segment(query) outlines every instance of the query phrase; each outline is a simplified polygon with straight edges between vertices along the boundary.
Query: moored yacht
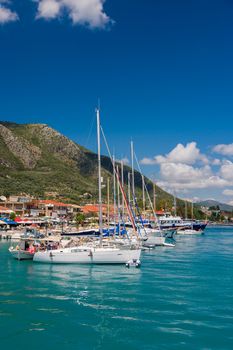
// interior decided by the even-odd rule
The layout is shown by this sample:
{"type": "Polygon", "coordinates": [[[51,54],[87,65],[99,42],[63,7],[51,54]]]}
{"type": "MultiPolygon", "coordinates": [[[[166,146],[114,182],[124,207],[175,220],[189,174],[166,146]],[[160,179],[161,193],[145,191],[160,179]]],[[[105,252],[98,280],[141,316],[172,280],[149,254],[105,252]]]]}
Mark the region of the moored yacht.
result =
{"type": "Polygon", "coordinates": [[[159,214],[158,219],[158,223],[162,230],[168,229],[171,228],[182,228],[191,229],[197,231],[201,230],[203,232],[208,223],[196,220],[184,220],[179,216],[174,216],[172,215],[168,212],[167,212],[160,216],[159,214]]]}
{"type": "Polygon", "coordinates": [[[117,247],[111,246],[107,247],[81,246],[77,246],[75,247],[53,250],[49,250],[42,252],[37,252],[34,256],[33,260],[36,262],[52,263],[56,264],[63,263],[67,264],[71,263],[86,264],[126,264],[130,260],[139,260],[141,253],[141,249],[132,249],[121,247],[117,247]]]}

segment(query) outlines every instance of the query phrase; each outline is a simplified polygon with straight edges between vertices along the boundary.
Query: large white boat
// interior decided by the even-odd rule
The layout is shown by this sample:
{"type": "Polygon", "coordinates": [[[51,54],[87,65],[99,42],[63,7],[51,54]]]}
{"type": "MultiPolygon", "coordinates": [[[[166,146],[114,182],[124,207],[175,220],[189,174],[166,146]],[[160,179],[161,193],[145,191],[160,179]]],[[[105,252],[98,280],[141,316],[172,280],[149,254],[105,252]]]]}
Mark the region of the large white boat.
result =
{"type": "Polygon", "coordinates": [[[174,216],[167,212],[162,215],[158,215],[158,224],[162,230],[164,230],[172,228],[183,228],[190,229],[198,231],[200,230],[204,231],[205,228],[207,224],[208,223],[196,220],[184,220],[179,216],[174,216]]]}
{"type": "Polygon", "coordinates": [[[71,263],[86,264],[125,264],[131,260],[139,260],[141,253],[141,249],[127,249],[115,247],[98,247],[80,246],[68,248],[53,250],[49,250],[42,252],[36,252],[34,256],[33,261],[38,262],[58,264],[60,263],[67,264],[71,263]]]}

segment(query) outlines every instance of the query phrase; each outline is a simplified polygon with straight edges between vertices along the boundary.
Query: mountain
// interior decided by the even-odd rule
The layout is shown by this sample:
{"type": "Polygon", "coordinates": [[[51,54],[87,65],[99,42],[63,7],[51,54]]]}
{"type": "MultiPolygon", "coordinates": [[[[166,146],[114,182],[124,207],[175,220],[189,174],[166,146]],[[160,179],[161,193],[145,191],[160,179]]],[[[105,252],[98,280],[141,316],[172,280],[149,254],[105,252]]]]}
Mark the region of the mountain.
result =
{"type": "MultiPolygon", "coordinates": [[[[46,198],[57,197],[76,202],[80,202],[80,197],[85,193],[91,193],[93,200],[97,199],[97,155],[79,145],[52,128],[45,124],[19,124],[7,122],[0,122],[0,195],[20,194],[23,193],[46,198]]],[[[103,187],[103,194],[106,198],[106,180],[108,176],[112,181],[112,167],[110,158],[102,155],[102,175],[104,180],[103,187]]],[[[156,186],[157,202],[157,208],[167,202],[171,208],[173,199],[168,193],[156,186]]],[[[141,175],[135,171],[135,180],[136,192],[139,198],[141,198],[141,175]]],[[[125,166],[124,171],[124,179],[126,184],[130,168],[125,166]]],[[[147,179],[145,179],[151,194],[153,187],[152,183],[147,179]]]]}
{"type": "Polygon", "coordinates": [[[228,204],[219,202],[220,201],[213,200],[209,199],[211,200],[206,200],[196,203],[197,204],[201,206],[208,207],[206,208],[219,206],[219,209],[223,211],[225,211],[232,212],[233,210],[233,206],[232,206],[228,204]]]}

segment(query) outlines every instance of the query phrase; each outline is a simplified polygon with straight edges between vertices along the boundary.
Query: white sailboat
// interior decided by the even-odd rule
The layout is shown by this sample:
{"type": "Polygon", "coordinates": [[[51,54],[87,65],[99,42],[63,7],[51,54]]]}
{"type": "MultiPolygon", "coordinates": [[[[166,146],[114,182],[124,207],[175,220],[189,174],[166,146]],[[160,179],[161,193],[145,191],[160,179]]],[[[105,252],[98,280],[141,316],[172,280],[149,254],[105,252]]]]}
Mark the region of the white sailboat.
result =
{"type": "MultiPolygon", "coordinates": [[[[142,177],[142,186],[144,187],[143,191],[145,190],[147,195],[152,212],[156,223],[157,223],[157,227],[155,228],[148,228],[144,223],[143,225],[144,230],[147,236],[147,239],[143,241],[143,246],[146,247],[153,248],[151,247],[162,246],[175,247],[174,241],[166,241],[169,236],[169,232],[162,231],[155,211],[155,205],[153,205],[142,173],[138,160],[134,151],[133,149],[132,152],[132,156],[134,156],[138,167],[138,169],[142,177]]],[[[155,192],[154,194],[154,203],[155,201],[155,192]]],[[[170,235],[173,236],[173,234],[170,235]]]]}
{"type": "MultiPolygon", "coordinates": [[[[103,233],[102,210],[101,175],[101,159],[100,128],[100,116],[99,109],[96,110],[97,118],[97,130],[98,152],[98,176],[99,198],[99,223],[100,237],[98,246],[96,246],[93,241],[92,245],[83,246],[79,246],[68,248],[44,251],[35,253],[33,260],[36,262],[69,264],[69,263],[88,264],[125,264],[131,261],[139,261],[141,253],[141,249],[134,246],[130,247],[120,246],[113,243],[109,243],[103,246],[103,233]]],[[[116,173],[115,166],[113,171],[116,173]]]]}
{"type": "Polygon", "coordinates": [[[125,264],[131,260],[140,260],[141,250],[139,249],[125,249],[113,246],[105,247],[78,246],[76,247],[47,251],[43,252],[37,252],[34,256],[33,260],[36,262],[56,263],[69,264],[67,263],[90,264],[125,264]]]}

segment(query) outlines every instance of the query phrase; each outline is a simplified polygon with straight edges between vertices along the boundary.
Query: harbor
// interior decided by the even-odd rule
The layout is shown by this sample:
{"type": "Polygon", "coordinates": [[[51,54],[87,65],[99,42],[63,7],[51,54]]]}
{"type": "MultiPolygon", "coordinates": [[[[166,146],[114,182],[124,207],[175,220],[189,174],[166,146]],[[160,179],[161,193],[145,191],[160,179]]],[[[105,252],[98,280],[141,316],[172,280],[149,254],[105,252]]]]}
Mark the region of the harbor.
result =
{"type": "MultiPolygon", "coordinates": [[[[202,235],[208,223],[194,220],[193,215],[193,203],[191,203],[191,220],[184,220],[176,215],[176,197],[174,197],[174,217],[169,213],[162,212],[160,219],[153,204],[143,175],[135,153],[133,141],[130,142],[131,156],[131,170],[128,174],[128,181],[127,192],[124,186],[124,174],[123,163],[121,163],[121,174],[114,157],[110,152],[109,146],[100,120],[100,111],[97,107],[96,114],[97,146],[98,146],[97,163],[98,195],[98,208],[97,219],[98,225],[94,228],[89,227],[85,230],[72,231],[68,226],[65,232],[63,219],[61,232],[52,229],[48,233],[48,223],[53,223],[52,218],[46,222],[36,219],[31,226],[42,225],[46,232],[30,229],[23,233],[6,231],[1,237],[19,240],[20,243],[9,248],[9,252],[16,260],[33,260],[33,262],[55,264],[125,264],[126,267],[141,267],[140,259],[142,250],[153,248],[157,246],[175,247],[174,234],[189,235],[202,235]],[[109,182],[107,192],[107,223],[103,219],[102,169],[101,154],[101,135],[104,141],[112,166],[113,188],[113,222],[110,221],[109,182]],[[142,183],[142,199],[144,211],[146,206],[146,194],[154,221],[148,220],[142,216],[138,203],[135,190],[135,171],[134,164],[136,160],[142,183]]],[[[10,215],[0,221],[1,226],[11,228],[23,223],[27,224],[34,221],[27,221],[23,218],[16,218],[14,212],[6,208],[5,212],[10,215]]],[[[4,202],[5,197],[1,196],[4,202]]]]}
{"type": "Polygon", "coordinates": [[[233,71],[232,67],[233,1],[165,0],[161,1],[83,0],[0,0],[0,284],[0,348],[4,350],[22,350],[26,348],[52,350],[233,350],[233,120],[233,71]]]}
{"type": "Polygon", "coordinates": [[[0,246],[1,265],[0,304],[1,326],[0,331],[1,347],[10,349],[15,343],[20,349],[25,346],[25,342],[32,344],[34,349],[46,348],[71,349],[83,348],[87,349],[116,349],[120,347],[131,349],[207,349],[230,349],[232,342],[232,297],[233,241],[231,229],[222,227],[207,227],[204,235],[188,237],[178,236],[175,249],[158,247],[154,250],[142,252],[142,269],[128,269],[124,266],[76,265],[64,265],[36,264],[31,261],[14,261],[8,251],[11,242],[1,241],[0,246]]]}

